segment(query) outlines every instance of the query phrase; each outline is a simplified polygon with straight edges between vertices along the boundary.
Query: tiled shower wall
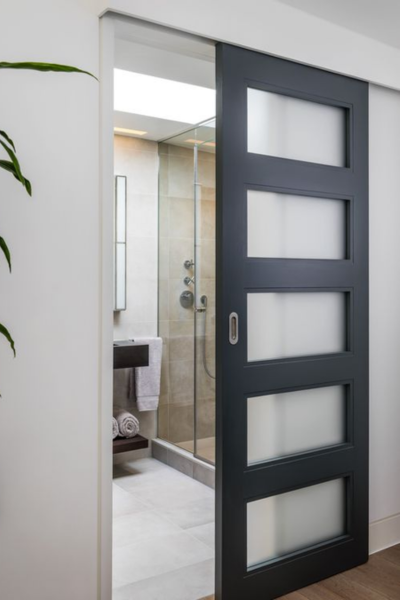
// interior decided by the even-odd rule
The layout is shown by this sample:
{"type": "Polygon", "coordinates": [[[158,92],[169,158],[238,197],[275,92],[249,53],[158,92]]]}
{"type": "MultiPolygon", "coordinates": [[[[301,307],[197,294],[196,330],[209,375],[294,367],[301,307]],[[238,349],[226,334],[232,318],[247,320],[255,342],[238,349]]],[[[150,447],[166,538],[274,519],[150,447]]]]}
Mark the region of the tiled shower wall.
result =
{"type": "MultiPolygon", "coordinates": [[[[114,314],[114,340],[157,336],[158,241],[158,142],[123,136],[114,136],[114,174],[127,176],[127,309],[114,314]]],[[[119,370],[114,372],[114,404],[125,407],[139,418],[141,433],[151,440],[157,436],[157,411],[139,413],[136,409],[136,403],[129,400],[129,370],[119,370]]],[[[140,450],[131,455],[136,458],[141,456],[150,455],[150,450],[140,450]]],[[[129,459],[130,452],[116,457],[116,462],[129,459]]]]}
{"type": "MultiPolygon", "coordinates": [[[[195,319],[194,310],[182,308],[179,301],[180,293],[186,290],[194,291],[193,285],[185,285],[183,280],[186,275],[193,276],[193,270],[186,270],[183,265],[185,259],[194,259],[194,150],[164,143],[159,145],[160,158],[159,253],[159,331],[164,341],[162,377],[162,393],[159,411],[159,437],[175,443],[188,442],[193,444],[194,434],[194,335],[195,319]]],[[[199,151],[198,166],[198,179],[200,183],[200,199],[201,215],[199,227],[200,260],[197,275],[200,294],[208,294],[206,350],[211,372],[215,372],[215,206],[215,154],[199,151]]],[[[204,313],[197,314],[197,363],[196,378],[197,400],[197,437],[207,438],[215,435],[215,383],[204,372],[201,355],[204,313]]],[[[190,444],[185,448],[193,450],[190,444]]]]}

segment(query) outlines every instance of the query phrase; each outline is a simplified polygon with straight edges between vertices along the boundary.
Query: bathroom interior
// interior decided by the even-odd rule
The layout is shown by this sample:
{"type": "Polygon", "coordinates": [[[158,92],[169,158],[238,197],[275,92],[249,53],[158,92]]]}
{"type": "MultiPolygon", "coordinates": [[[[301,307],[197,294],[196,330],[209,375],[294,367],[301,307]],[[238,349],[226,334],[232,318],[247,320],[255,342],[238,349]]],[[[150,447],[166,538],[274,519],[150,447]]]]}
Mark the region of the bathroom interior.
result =
{"type": "Polygon", "coordinates": [[[215,50],[214,44],[122,18],[115,19],[114,78],[114,333],[113,447],[114,457],[113,494],[113,600],[161,598],[165,600],[198,600],[214,593],[215,359],[215,50]]]}

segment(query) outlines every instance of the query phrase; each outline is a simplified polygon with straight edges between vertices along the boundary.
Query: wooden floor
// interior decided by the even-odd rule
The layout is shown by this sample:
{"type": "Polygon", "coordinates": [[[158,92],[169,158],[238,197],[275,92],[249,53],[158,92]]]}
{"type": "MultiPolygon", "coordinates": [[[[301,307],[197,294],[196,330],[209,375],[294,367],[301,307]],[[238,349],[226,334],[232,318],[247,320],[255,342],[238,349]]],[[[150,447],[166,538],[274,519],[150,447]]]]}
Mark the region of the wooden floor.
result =
{"type": "MultiPolygon", "coordinates": [[[[398,545],[371,556],[367,564],[361,566],[285,596],[281,597],[280,600],[400,600],[400,545],[398,545]]],[[[203,599],[204,600],[214,600],[214,596],[203,599]]]]}

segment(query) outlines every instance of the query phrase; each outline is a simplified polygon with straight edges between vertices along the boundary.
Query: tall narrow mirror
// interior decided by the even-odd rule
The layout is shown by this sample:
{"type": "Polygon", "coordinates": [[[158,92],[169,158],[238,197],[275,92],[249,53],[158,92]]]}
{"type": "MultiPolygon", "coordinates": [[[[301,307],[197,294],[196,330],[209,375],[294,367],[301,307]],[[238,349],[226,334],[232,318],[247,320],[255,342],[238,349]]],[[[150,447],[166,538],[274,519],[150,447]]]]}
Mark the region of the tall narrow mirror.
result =
{"type": "Polygon", "coordinates": [[[115,176],[115,183],[114,210],[114,305],[114,311],[119,311],[126,310],[126,221],[127,199],[127,178],[124,176],[115,176]]]}

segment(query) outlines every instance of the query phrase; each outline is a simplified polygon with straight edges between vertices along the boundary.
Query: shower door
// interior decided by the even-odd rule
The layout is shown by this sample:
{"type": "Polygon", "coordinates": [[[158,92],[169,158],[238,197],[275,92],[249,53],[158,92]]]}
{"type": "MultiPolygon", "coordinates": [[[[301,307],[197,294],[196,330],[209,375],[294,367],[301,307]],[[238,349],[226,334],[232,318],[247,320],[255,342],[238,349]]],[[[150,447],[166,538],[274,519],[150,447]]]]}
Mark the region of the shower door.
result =
{"type": "Polygon", "coordinates": [[[158,413],[158,433],[159,437],[193,454],[198,458],[211,463],[215,462],[215,117],[190,129],[159,143],[159,271],[158,275],[159,303],[159,333],[164,341],[161,383],[161,395],[158,413]]]}
{"type": "Polygon", "coordinates": [[[367,561],[368,553],[368,85],[362,82],[220,43],[217,48],[217,436],[216,599],[221,600],[269,600],[367,561]]]}

